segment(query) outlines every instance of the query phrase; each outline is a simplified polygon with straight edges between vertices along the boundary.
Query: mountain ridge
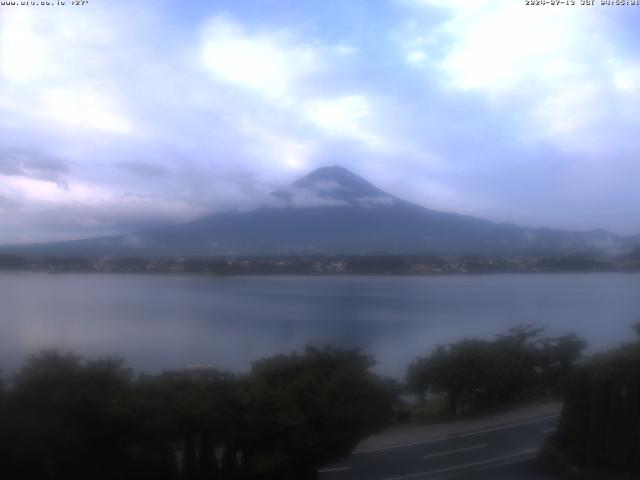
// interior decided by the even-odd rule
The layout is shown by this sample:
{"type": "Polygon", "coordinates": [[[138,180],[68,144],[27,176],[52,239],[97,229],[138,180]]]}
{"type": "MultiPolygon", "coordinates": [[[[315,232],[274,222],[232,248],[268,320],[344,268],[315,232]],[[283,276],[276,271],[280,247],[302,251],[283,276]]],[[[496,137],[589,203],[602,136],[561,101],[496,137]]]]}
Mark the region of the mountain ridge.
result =
{"type": "Polygon", "coordinates": [[[513,254],[596,252],[629,250],[638,244],[638,237],[624,237],[599,229],[588,231],[570,231],[545,228],[530,228],[508,223],[497,223],[477,217],[434,210],[414,204],[389,194],[356,174],[340,166],[335,165],[318,169],[271,193],[272,203],[249,211],[216,213],[185,223],[154,228],[130,234],[48,243],[0,247],[0,252],[36,255],[134,256],[175,256],[306,254],[366,254],[377,253],[400,254],[417,253],[440,254],[488,254],[492,255],[513,254]]]}

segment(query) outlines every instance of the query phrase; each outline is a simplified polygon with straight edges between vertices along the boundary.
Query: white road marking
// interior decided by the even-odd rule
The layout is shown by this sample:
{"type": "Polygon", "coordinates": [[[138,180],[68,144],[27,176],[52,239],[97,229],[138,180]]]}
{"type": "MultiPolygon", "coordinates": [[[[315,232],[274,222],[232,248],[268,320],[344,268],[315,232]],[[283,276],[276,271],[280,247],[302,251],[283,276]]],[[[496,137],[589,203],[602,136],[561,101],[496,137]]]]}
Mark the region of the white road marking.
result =
{"type": "Polygon", "coordinates": [[[518,453],[477,462],[450,467],[427,471],[382,479],[383,480],[406,480],[433,475],[453,472],[470,468],[484,466],[498,462],[500,466],[506,463],[509,464],[527,460],[531,458],[537,453],[538,449],[536,448],[522,451],[518,453]]]}
{"type": "Polygon", "coordinates": [[[513,428],[524,425],[543,421],[554,418],[558,418],[561,414],[555,414],[511,424],[494,427],[467,433],[445,436],[430,440],[420,441],[383,447],[357,451],[353,452],[352,455],[358,455],[372,453],[389,450],[436,443],[455,439],[462,438],[513,428]]]}
{"type": "Polygon", "coordinates": [[[488,444],[484,443],[486,444],[482,444],[469,447],[451,450],[432,454],[424,455],[423,459],[443,456],[451,454],[460,453],[469,451],[488,447],[488,444]]]}
{"type": "Polygon", "coordinates": [[[318,470],[318,473],[327,473],[338,472],[347,471],[351,470],[351,467],[347,466],[343,467],[338,467],[322,469],[318,470]]]}
{"type": "Polygon", "coordinates": [[[525,453],[515,458],[510,458],[503,461],[498,461],[497,463],[493,463],[489,465],[479,467],[477,471],[484,471],[499,468],[504,466],[508,466],[514,464],[534,458],[537,450],[532,451],[534,452],[529,453],[525,453]]]}

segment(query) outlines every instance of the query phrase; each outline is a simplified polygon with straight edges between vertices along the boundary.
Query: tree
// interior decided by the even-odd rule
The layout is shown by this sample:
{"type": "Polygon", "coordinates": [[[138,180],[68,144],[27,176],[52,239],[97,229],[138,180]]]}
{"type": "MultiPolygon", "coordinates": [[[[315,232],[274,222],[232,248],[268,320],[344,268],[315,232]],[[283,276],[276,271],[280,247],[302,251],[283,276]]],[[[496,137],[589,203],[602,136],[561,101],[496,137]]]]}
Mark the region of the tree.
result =
{"type": "Polygon", "coordinates": [[[499,357],[499,361],[504,371],[501,396],[501,401],[509,401],[528,391],[535,389],[540,365],[540,349],[543,342],[541,334],[545,329],[531,324],[515,326],[508,330],[507,334],[498,335],[494,343],[495,354],[499,357]]]}
{"type": "Polygon", "coordinates": [[[161,456],[165,472],[175,470],[174,475],[180,470],[182,479],[215,478],[219,469],[214,456],[214,449],[231,443],[241,414],[238,393],[239,386],[236,376],[216,369],[206,368],[199,370],[174,372],[156,376],[145,376],[136,384],[135,407],[140,423],[140,448],[148,462],[141,459],[140,468],[144,470],[145,478],[154,478],[156,465],[161,456]]]}
{"type": "Polygon", "coordinates": [[[417,392],[422,396],[426,393],[444,394],[448,397],[451,413],[457,414],[484,404],[490,404],[496,395],[496,388],[497,380],[500,374],[499,367],[490,342],[471,339],[464,339],[454,344],[437,346],[430,356],[416,360],[409,368],[408,375],[408,382],[411,389],[417,392]]]}
{"type": "Polygon", "coordinates": [[[550,338],[545,338],[542,343],[541,360],[541,382],[543,386],[555,392],[560,393],[573,371],[576,364],[581,357],[583,352],[587,346],[587,342],[574,334],[571,334],[563,336],[550,338]]]}
{"type": "Polygon", "coordinates": [[[409,367],[407,373],[408,388],[423,398],[427,392],[448,396],[451,413],[458,414],[465,411],[502,405],[527,395],[546,390],[555,391],[574,366],[587,344],[575,335],[552,338],[541,338],[542,329],[531,325],[516,326],[492,341],[465,339],[449,345],[438,345],[429,356],[417,359],[409,367]]]}
{"type": "Polygon", "coordinates": [[[0,429],[0,477],[3,473],[3,469],[2,466],[7,466],[11,458],[9,435],[10,435],[9,428],[9,420],[6,407],[7,393],[5,389],[4,377],[2,375],[2,371],[0,371],[0,425],[4,427],[0,429]]]}
{"type": "Polygon", "coordinates": [[[574,473],[579,469],[584,478],[590,477],[593,468],[603,472],[615,471],[618,478],[640,478],[640,338],[634,342],[623,344],[616,348],[596,355],[581,363],[565,382],[564,405],[556,433],[549,439],[542,452],[542,459],[548,466],[574,473]]]}
{"type": "Polygon", "coordinates": [[[85,364],[75,355],[52,352],[45,352],[29,358],[25,366],[15,377],[11,394],[8,400],[8,414],[12,420],[13,466],[15,478],[50,478],[55,479],[112,478],[128,469],[128,457],[124,444],[128,434],[131,419],[126,408],[126,398],[131,379],[129,371],[118,360],[103,360],[85,364]]]}
{"type": "Polygon", "coordinates": [[[38,479],[209,480],[314,478],[319,464],[349,453],[358,441],[384,423],[390,416],[393,406],[393,393],[386,383],[369,371],[373,359],[354,351],[327,347],[323,349],[308,348],[303,354],[280,355],[257,362],[249,375],[239,376],[211,368],[193,369],[135,378],[121,361],[112,359],[88,361],[71,354],[45,352],[31,357],[15,376],[8,391],[0,390],[0,474],[3,478],[38,479]]]}
{"type": "Polygon", "coordinates": [[[246,435],[243,441],[248,455],[247,462],[254,472],[268,473],[279,478],[314,478],[319,464],[336,460],[349,453],[361,439],[375,431],[390,419],[393,406],[393,393],[386,383],[369,371],[374,360],[356,351],[328,347],[321,349],[308,347],[303,354],[280,355],[255,363],[247,382],[246,399],[246,435]]]}

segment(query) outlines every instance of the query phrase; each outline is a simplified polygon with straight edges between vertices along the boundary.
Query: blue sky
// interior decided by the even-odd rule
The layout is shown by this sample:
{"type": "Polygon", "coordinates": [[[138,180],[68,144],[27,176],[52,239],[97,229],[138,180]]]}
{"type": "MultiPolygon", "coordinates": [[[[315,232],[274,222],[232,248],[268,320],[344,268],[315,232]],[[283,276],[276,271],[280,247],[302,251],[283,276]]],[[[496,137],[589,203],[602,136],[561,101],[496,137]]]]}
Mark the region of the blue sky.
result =
{"type": "Polygon", "coordinates": [[[639,233],[640,134],[640,7],[527,7],[519,0],[197,1],[92,0],[84,7],[3,7],[0,11],[0,244],[76,238],[130,231],[154,225],[188,220],[210,212],[259,206],[269,191],[317,167],[338,164],[349,168],[391,193],[426,206],[527,225],[581,229],[604,228],[620,233],[639,233]]]}

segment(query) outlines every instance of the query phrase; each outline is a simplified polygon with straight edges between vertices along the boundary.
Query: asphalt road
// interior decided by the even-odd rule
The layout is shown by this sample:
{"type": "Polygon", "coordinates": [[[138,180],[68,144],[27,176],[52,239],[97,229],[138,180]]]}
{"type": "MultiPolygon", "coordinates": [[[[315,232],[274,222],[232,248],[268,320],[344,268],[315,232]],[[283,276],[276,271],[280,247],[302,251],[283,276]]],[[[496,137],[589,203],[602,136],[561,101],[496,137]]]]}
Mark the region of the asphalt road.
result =
{"type": "Polygon", "coordinates": [[[546,480],[556,478],[541,471],[535,466],[534,458],[547,436],[553,432],[557,424],[559,415],[553,414],[506,424],[493,426],[447,437],[360,451],[339,464],[326,466],[319,470],[321,480],[412,480],[449,478],[464,479],[489,479],[546,480]]]}

